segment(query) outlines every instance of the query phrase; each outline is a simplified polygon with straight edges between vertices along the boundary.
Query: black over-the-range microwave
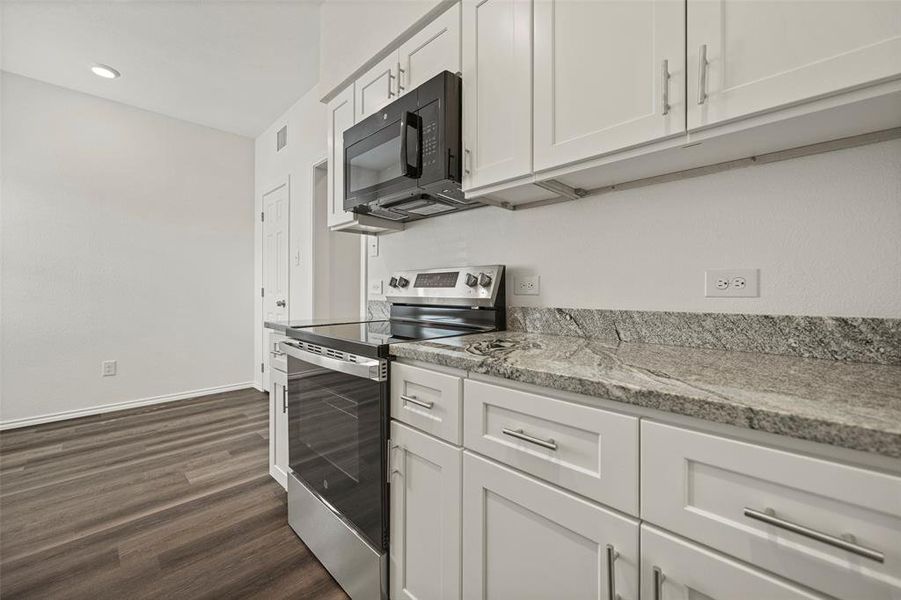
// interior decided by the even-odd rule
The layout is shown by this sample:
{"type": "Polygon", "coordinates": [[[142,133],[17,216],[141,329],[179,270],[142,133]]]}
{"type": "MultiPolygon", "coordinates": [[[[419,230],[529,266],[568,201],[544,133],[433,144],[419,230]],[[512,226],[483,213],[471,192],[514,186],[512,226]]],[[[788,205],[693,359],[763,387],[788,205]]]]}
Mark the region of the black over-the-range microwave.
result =
{"type": "Polygon", "coordinates": [[[483,205],[479,201],[465,199],[461,186],[463,163],[461,136],[461,78],[445,70],[344,132],[344,209],[396,221],[410,221],[483,205]]]}

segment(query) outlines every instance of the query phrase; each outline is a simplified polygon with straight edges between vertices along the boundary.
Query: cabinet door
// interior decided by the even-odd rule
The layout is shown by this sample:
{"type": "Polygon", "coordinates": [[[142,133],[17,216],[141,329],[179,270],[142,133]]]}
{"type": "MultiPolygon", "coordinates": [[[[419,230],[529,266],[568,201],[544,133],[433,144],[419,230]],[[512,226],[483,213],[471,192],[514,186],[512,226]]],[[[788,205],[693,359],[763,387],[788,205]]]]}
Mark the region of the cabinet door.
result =
{"type": "Polygon", "coordinates": [[[684,88],[684,3],[674,0],[625,1],[621,0],[535,0],[535,118],[534,166],[536,171],[558,166],[682,133],[685,129],[684,88]]]}
{"type": "Polygon", "coordinates": [[[353,214],[344,211],[344,149],[343,132],[354,124],[354,86],[350,86],[330,101],[327,106],[328,124],[328,207],[328,226],[334,226],[353,221],[353,214]]]}
{"type": "Polygon", "coordinates": [[[463,540],[466,551],[463,558],[463,596],[468,599],[490,599],[494,600],[555,598],[604,600],[618,596],[623,600],[638,600],[639,522],[625,517],[508,468],[464,452],[463,517],[463,540]],[[615,587],[612,594],[608,587],[611,573],[615,587]]]}
{"type": "Polygon", "coordinates": [[[641,575],[642,597],[648,600],[761,600],[804,600],[823,599],[823,597],[776,577],[642,523],[641,530],[641,575]]]}
{"type": "Polygon", "coordinates": [[[454,73],[460,72],[460,56],[461,36],[460,29],[461,9],[458,3],[453,6],[400,47],[398,54],[398,85],[401,94],[411,90],[444,70],[454,73]]]}
{"type": "Polygon", "coordinates": [[[355,122],[359,122],[369,116],[394,99],[397,95],[397,87],[396,70],[398,66],[398,56],[397,52],[393,52],[386,57],[355,81],[354,85],[356,97],[355,108],[355,122]]]}
{"type": "Polygon", "coordinates": [[[269,396],[270,400],[269,443],[270,473],[283,487],[287,487],[288,453],[288,426],[286,396],[287,376],[283,371],[272,370],[271,375],[269,396]]]}
{"type": "Polygon", "coordinates": [[[466,191],[528,175],[531,171],[531,59],[531,2],[527,0],[463,0],[463,105],[464,163],[463,187],[466,191]]]}
{"type": "Polygon", "coordinates": [[[391,427],[392,459],[390,517],[390,573],[391,599],[457,599],[461,597],[461,522],[462,450],[392,420],[391,427]]]}
{"type": "Polygon", "coordinates": [[[749,2],[745,0],[688,0],[688,125],[691,129],[756,113],[888,78],[901,75],[901,2],[885,0],[844,2],[825,0],[787,0],[776,2],[749,2]]]}

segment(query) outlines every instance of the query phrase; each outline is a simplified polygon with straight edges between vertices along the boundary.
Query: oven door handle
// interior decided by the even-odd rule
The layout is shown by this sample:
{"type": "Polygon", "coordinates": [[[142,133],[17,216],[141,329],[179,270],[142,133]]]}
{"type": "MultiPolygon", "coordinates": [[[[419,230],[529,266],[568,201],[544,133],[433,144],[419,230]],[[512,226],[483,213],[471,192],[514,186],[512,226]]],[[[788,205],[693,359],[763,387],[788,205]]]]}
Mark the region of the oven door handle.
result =
{"type": "Polygon", "coordinates": [[[422,175],[422,120],[420,116],[412,112],[407,111],[402,114],[400,124],[401,145],[400,149],[401,175],[408,178],[417,179],[422,175]],[[412,128],[416,134],[415,163],[411,164],[408,159],[408,130],[412,128]]]}
{"type": "Polygon", "coordinates": [[[369,379],[375,381],[384,381],[386,377],[384,366],[385,361],[373,359],[359,362],[352,362],[316,354],[305,350],[290,342],[281,342],[280,346],[287,355],[296,359],[330,370],[357,377],[369,379]]]}

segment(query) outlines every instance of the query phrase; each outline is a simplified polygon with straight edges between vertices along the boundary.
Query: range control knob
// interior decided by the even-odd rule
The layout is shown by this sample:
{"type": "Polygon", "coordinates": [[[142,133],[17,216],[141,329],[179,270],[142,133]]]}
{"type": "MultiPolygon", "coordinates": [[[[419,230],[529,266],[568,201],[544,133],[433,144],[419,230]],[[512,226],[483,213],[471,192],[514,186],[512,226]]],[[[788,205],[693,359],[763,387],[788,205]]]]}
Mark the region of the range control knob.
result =
{"type": "Polygon", "coordinates": [[[486,287],[486,288],[490,286],[492,282],[492,278],[488,275],[484,273],[480,273],[478,279],[478,284],[482,287],[486,287]]]}
{"type": "Polygon", "coordinates": [[[409,283],[409,281],[405,278],[401,276],[399,277],[398,278],[397,283],[398,287],[402,288],[406,287],[409,283]]]}
{"type": "Polygon", "coordinates": [[[392,276],[389,281],[389,286],[392,288],[396,288],[398,285],[398,280],[397,278],[392,276]]]}
{"type": "Polygon", "coordinates": [[[477,277],[471,273],[467,273],[465,277],[465,285],[469,287],[473,287],[477,285],[478,281],[477,277]]]}

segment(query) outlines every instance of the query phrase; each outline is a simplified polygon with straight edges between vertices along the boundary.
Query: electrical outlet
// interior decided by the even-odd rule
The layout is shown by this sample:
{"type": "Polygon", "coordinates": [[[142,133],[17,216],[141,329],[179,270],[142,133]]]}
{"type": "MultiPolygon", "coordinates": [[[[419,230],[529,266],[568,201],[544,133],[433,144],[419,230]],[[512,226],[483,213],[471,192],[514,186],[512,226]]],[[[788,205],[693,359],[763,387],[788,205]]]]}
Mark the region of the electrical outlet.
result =
{"type": "Polygon", "coordinates": [[[104,377],[115,376],[117,373],[117,361],[113,360],[102,361],[102,376],[104,377]]]}
{"type": "Polygon", "coordinates": [[[370,284],[369,291],[370,295],[381,295],[383,292],[383,280],[380,279],[373,281],[370,284]]]}
{"type": "Polygon", "coordinates": [[[370,235],[367,242],[368,250],[368,257],[379,257],[379,240],[378,236],[370,235]]]}
{"type": "Polygon", "coordinates": [[[705,297],[759,297],[759,269],[717,269],[705,271],[705,297]]]}
{"type": "Polygon", "coordinates": [[[514,278],[514,295],[539,295],[540,291],[540,278],[537,274],[530,276],[522,276],[514,278]]]}

